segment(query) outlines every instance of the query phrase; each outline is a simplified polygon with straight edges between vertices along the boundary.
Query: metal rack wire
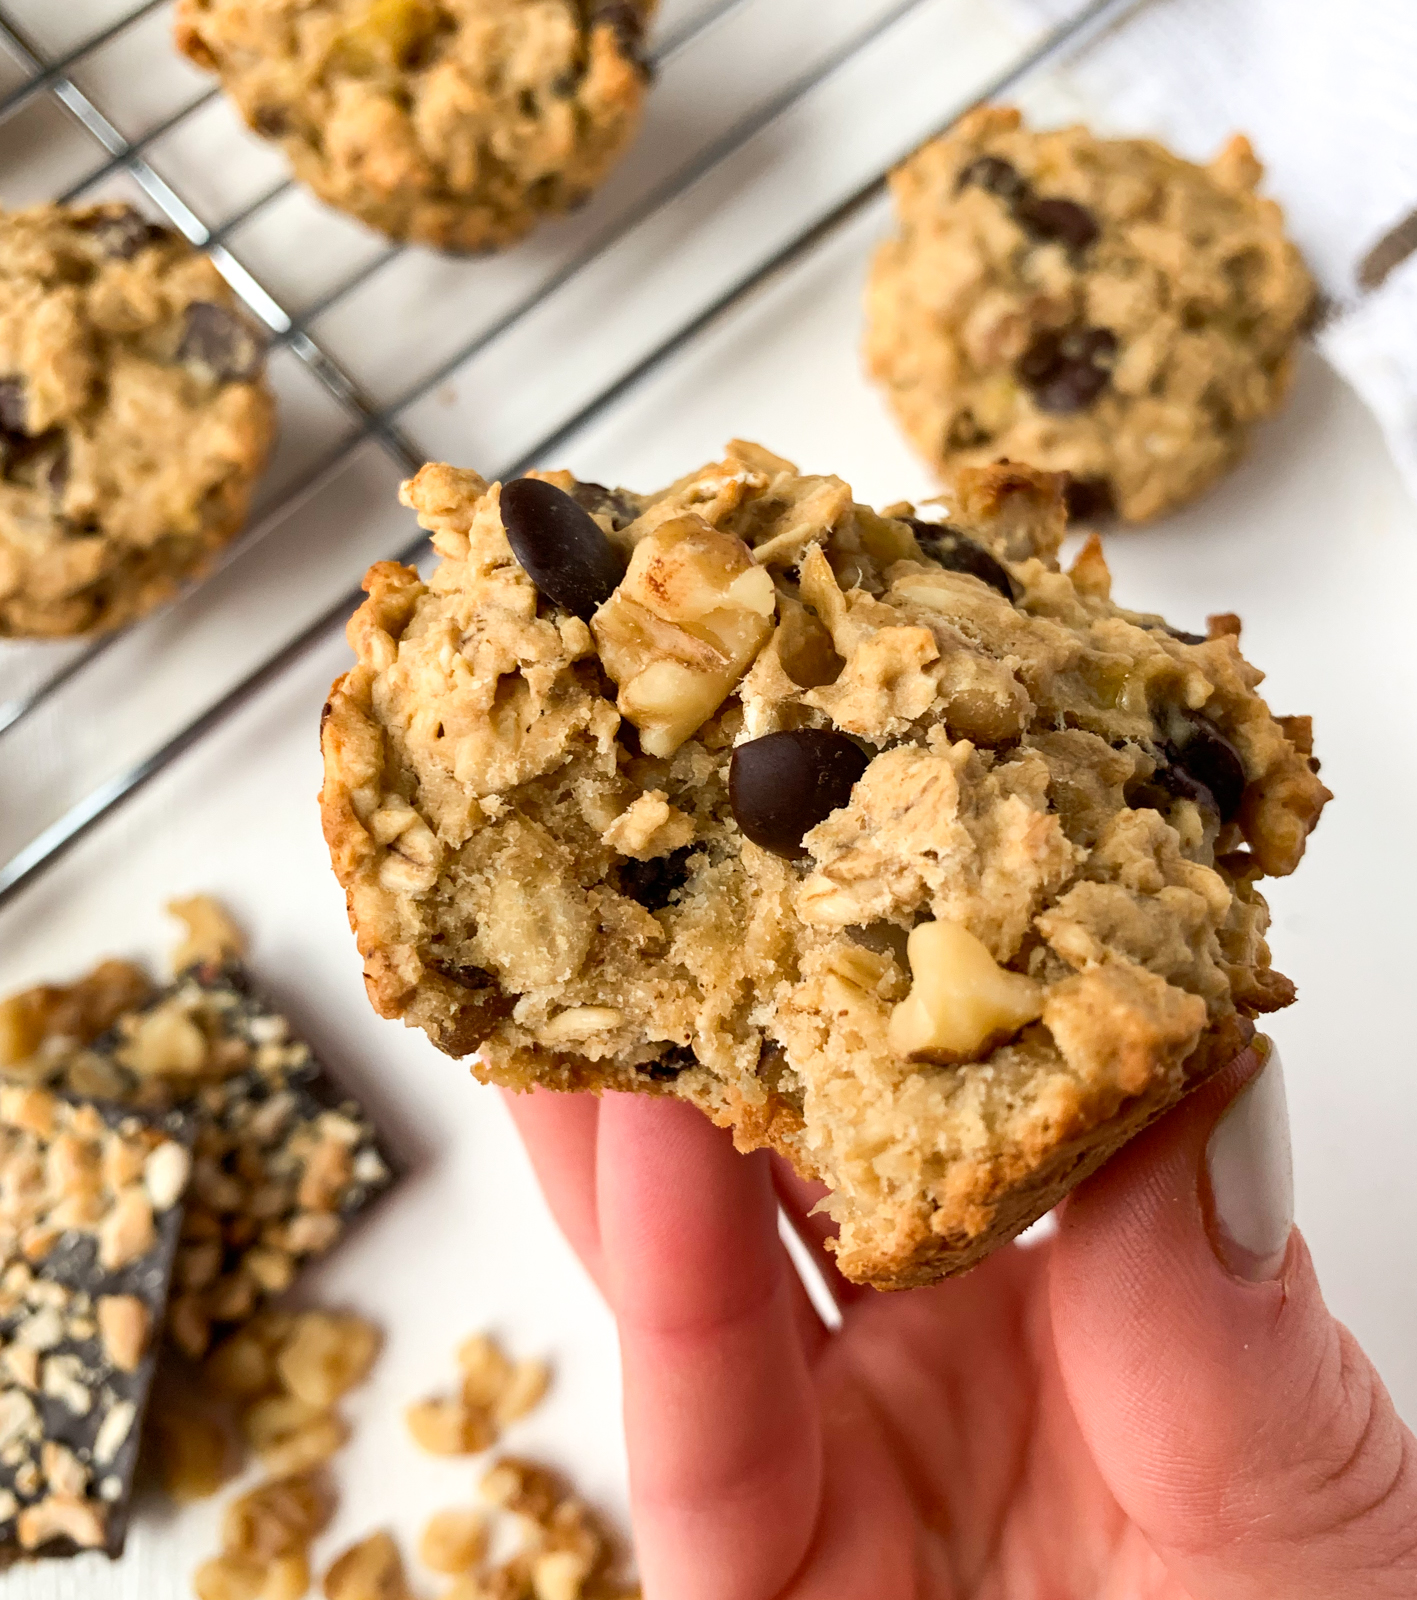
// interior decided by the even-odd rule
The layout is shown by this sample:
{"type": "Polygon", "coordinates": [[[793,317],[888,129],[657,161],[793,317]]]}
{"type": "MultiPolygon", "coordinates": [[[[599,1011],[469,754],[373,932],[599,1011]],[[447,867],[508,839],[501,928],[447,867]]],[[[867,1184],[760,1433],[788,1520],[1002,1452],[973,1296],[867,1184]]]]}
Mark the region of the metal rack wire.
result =
{"type": "MultiPolygon", "coordinates": [[[[166,2],[145,1],[60,57],[49,60],[0,6],[0,39],[25,72],[25,80],[0,101],[0,120],[46,94],[61,105],[99,147],[101,161],[58,198],[71,201],[118,172],[134,180],[154,206],[195,245],[207,251],[251,312],[267,327],[273,347],[290,349],[354,423],[335,449],[309,467],[223,556],[220,568],[240,560],[278,525],[294,503],[327,486],[361,446],[375,440],[402,469],[415,471],[425,457],[401,426],[399,418],[461,366],[533,312],[654,213],[667,206],[925,2],[902,0],[734,125],[470,339],[386,403],[376,403],[311,331],[318,320],[399,254],[395,247],[378,251],[296,314],[287,309],[227,247],[232,234],[291,188],[283,178],[212,228],[146,158],[151,146],[215,99],[220,90],[204,90],[130,140],[75,81],[75,72],[97,52],[166,2]]],[[[346,619],[362,595],[353,585],[154,750],[77,801],[0,869],[0,907],[12,900],[101,820],[226,721],[346,619]]],[[[669,332],[515,459],[497,467],[496,477],[517,476],[561,447],[754,291],[790,269],[881,195],[889,167],[884,167],[731,282],[704,307],[689,307],[669,332]]],[[[966,102],[943,107],[936,132],[944,130],[968,108],[1065,59],[1144,4],[1147,0],[1091,0],[990,81],[975,88],[966,102]]],[[[121,634],[92,644],[27,692],[0,705],[0,737],[100,659],[121,634]]],[[[659,44],[654,61],[660,66],[746,2],[721,0],[659,44]]],[[[422,535],[394,554],[399,561],[416,562],[428,552],[422,535]]]]}

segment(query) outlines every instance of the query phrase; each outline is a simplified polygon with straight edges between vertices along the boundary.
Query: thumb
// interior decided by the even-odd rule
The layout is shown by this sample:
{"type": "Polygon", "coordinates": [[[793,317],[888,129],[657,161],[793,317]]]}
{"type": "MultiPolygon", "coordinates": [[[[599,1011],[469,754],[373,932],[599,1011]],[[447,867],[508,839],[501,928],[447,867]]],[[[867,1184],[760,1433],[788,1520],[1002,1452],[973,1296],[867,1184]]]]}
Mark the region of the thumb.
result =
{"type": "Polygon", "coordinates": [[[1051,1305],[1058,1356],[1077,1419],[1113,1494],[1194,1600],[1385,1600],[1417,1594],[1417,1442],[1401,1422],[1371,1362],[1323,1303],[1307,1247],[1293,1226],[1288,1125],[1281,1064],[1263,1039],[1076,1192],[1064,1209],[1051,1275],[1051,1305]]]}

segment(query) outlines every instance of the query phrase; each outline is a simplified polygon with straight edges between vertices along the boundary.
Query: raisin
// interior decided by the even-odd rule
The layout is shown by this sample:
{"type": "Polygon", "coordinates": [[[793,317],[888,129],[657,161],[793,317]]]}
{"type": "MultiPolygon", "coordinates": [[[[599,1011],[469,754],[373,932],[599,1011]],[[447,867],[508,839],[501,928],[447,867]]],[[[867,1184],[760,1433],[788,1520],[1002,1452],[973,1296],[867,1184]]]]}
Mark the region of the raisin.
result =
{"type": "Polygon", "coordinates": [[[1086,410],[1109,384],[1117,350],[1117,338],[1109,329],[1080,326],[1062,330],[1040,329],[1016,364],[1016,375],[1032,392],[1035,403],[1043,411],[1064,414],[1086,410]]]}
{"type": "Polygon", "coordinates": [[[620,892],[652,912],[665,909],[687,882],[690,870],[689,862],[693,846],[685,846],[664,856],[644,861],[625,859],[619,867],[620,892]]]}
{"type": "Polygon", "coordinates": [[[1040,198],[1028,195],[1015,205],[1014,216],[1034,238],[1063,243],[1072,253],[1079,254],[1096,241],[1100,233],[1099,225],[1091,212],[1076,202],[1059,198],[1040,198]]]}

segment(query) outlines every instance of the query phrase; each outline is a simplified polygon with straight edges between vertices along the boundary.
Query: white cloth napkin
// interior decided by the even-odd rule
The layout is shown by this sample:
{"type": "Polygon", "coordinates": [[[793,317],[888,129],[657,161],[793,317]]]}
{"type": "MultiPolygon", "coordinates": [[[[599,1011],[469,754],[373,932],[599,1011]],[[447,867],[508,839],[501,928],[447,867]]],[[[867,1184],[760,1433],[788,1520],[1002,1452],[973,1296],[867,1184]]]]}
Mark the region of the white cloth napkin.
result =
{"type": "MultiPolygon", "coordinates": [[[[1331,305],[1317,338],[1319,348],[1373,410],[1414,498],[1417,494],[1417,249],[1390,268],[1380,285],[1364,285],[1361,265],[1377,244],[1417,211],[1417,0],[1150,0],[1069,65],[1056,87],[1099,132],[1152,134],[1191,159],[1209,159],[1233,130],[1247,133],[1266,168],[1265,190],[1284,205],[1291,229],[1331,305]]],[[[1078,0],[1010,0],[1033,23],[1076,14],[1078,0]]],[[[1417,241],[1417,221],[1402,236],[1417,241]]]]}

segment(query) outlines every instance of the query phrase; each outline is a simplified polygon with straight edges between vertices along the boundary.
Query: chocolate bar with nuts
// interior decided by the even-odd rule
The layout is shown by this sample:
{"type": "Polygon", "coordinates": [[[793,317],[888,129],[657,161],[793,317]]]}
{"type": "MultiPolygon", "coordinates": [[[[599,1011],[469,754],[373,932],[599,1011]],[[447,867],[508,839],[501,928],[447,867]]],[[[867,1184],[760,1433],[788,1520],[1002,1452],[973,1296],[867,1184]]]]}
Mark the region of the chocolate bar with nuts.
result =
{"type": "Polygon", "coordinates": [[[287,1019],[256,995],[239,961],[198,961],[152,1001],[119,1016],[112,1027],[84,1047],[50,1054],[46,1079],[77,1091],[139,1106],[188,1105],[195,1118],[194,1166],[167,1321],[169,1335],[186,1355],[199,1358],[219,1334],[245,1321],[266,1297],[288,1288],[303,1260],[330,1249],[358,1213],[393,1181],[392,1167],[365,1112],[333,1080],[302,1040],[292,1037],[287,1019]]]}
{"type": "Polygon", "coordinates": [[[245,1321],[267,1297],[288,1287],[303,1260],[328,1250],[362,1209],[393,1182],[393,1168],[365,1111],[339,1087],[281,1015],[256,994],[238,958],[239,937],[212,902],[200,899],[179,907],[194,933],[177,959],[194,958],[170,987],[115,1014],[110,998],[124,986],[98,980],[112,962],[71,987],[28,991],[0,1004],[0,1067],[6,1074],[137,1107],[187,1106],[195,1119],[194,1167],[167,1320],[168,1334],[187,1356],[201,1357],[216,1337],[245,1321]],[[95,1036],[55,1033],[55,1016],[66,1025],[103,1016],[109,1026],[95,1036]],[[2,1048],[9,1036],[28,1052],[21,1060],[2,1048]]]}
{"type": "Polygon", "coordinates": [[[141,1430],[181,1227],[182,1201],[191,1169],[192,1118],[178,1109],[154,1113],[76,1100],[37,1086],[0,1087],[0,1561],[97,1549],[115,1558],[123,1548],[141,1430]]]}

